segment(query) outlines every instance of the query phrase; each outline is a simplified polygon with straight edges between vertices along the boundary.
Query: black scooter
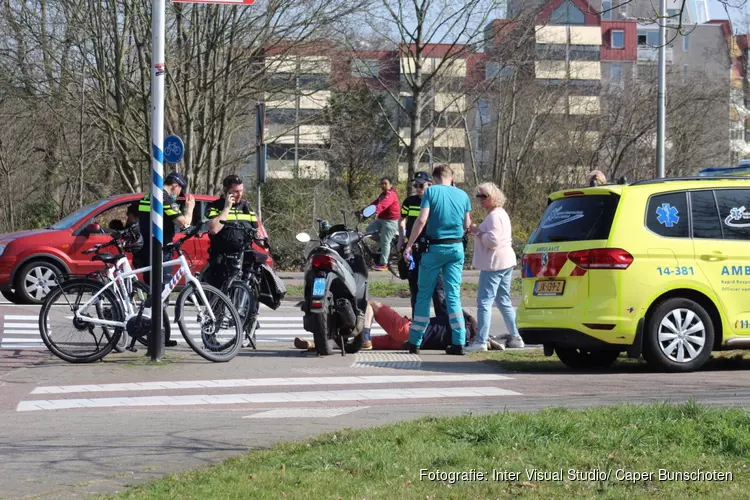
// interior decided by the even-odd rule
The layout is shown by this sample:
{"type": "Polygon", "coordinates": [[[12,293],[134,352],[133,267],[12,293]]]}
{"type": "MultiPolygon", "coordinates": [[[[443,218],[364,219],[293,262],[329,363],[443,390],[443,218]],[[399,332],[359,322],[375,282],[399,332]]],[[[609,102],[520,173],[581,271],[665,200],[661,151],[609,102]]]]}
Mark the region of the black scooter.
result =
{"type": "MultiPolygon", "coordinates": [[[[304,329],[312,333],[318,355],[329,355],[333,353],[333,342],[339,347],[343,357],[347,353],[356,353],[362,348],[363,340],[364,317],[369,297],[368,270],[364,255],[363,241],[372,235],[361,233],[357,226],[349,228],[347,221],[347,212],[343,210],[344,224],[330,226],[326,220],[317,219],[319,227],[318,243],[307,256],[305,268],[305,288],[302,309],[304,313],[303,322],[304,329]]],[[[313,241],[308,233],[301,233],[296,236],[298,241],[305,243],[313,241]]],[[[374,207],[367,207],[361,215],[366,218],[374,214],[374,207]]]]}

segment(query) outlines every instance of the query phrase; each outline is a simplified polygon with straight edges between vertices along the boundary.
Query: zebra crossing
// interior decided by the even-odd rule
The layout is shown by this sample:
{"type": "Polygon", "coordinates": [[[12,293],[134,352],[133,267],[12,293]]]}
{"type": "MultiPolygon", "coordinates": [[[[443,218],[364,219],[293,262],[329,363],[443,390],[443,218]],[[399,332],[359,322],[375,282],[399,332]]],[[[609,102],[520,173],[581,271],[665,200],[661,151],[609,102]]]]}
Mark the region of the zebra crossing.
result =
{"type": "MultiPolygon", "coordinates": [[[[274,311],[262,304],[258,320],[261,327],[256,331],[257,343],[292,342],[295,337],[312,340],[312,334],[304,330],[301,310],[293,305],[283,305],[274,311]]],[[[25,310],[26,314],[0,314],[0,349],[33,349],[46,348],[41,338],[39,330],[39,319],[38,314],[29,314],[25,310]]],[[[176,323],[171,322],[171,338],[184,345],[186,344],[176,323]]],[[[385,335],[385,331],[375,323],[371,332],[372,336],[385,335]]]]}
{"type": "Polygon", "coordinates": [[[257,411],[241,418],[315,418],[352,412],[373,406],[391,405],[438,404],[502,397],[521,396],[519,392],[499,386],[513,381],[513,377],[491,373],[434,373],[420,372],[407,375],[347,375],[308,377],[288,377],[212,380],[160,381],[37,387],[31,391],[27,399],[20,400],[16,408],[17,412],[74,410],[95,410],[160,408],[225,407],[231,405],[235,408],[257,411]]]}

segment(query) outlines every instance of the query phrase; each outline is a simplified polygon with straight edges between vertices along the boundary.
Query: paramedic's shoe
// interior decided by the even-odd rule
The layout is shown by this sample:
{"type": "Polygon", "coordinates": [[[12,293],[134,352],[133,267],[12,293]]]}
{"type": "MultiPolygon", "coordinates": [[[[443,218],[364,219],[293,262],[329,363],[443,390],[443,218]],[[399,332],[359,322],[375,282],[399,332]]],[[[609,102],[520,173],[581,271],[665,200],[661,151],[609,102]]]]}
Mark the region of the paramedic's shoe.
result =
{"type": "Polygon", "coordinates": [[[420,354],[420,347],[412,344],[411,343],[407,341],[404,345],[404,349],[408,349],[409,353],[412,354],[420,354]]]}
{"type": "Polygon", "coordinates": [[[445,350],[446,354],[451,355],[465,355],[465,351],[463,346],[461,345],[456,345],[450,344],[445,350]]]}

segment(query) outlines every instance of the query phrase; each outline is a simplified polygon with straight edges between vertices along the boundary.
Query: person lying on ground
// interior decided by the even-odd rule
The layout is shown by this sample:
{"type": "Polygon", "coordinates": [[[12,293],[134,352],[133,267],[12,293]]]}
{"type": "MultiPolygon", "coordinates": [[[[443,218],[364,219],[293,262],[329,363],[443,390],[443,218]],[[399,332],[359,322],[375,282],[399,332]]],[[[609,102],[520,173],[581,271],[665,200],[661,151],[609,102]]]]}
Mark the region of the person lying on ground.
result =
{"type": "MultiPolygon", "coordinates": [[[[412,321],[407,317],[401,315],[390,307],[375,301],[369,301],[365,317],[365,321],[363,350],[401,350],[407,340],[412,321]],[[386,331],[386,335],[370,337],[370,332],[374,320],[386,331]]],[[[452,338],[448,315],[431,318],[424,335],[422,348],[430,350],[444,350],[451,342],[452,338]]],[[[477,320],[464,310],[463,312],[468,332],[468,342],[474,341],[477,331],[477,320]]],[[[313,350],[316,346],[311,342],[297,337],[294,341],[295,348],[313,350]]],[[[504,345],[491,339],[490,344],[493,349],[504,350],[504,345]]]]}

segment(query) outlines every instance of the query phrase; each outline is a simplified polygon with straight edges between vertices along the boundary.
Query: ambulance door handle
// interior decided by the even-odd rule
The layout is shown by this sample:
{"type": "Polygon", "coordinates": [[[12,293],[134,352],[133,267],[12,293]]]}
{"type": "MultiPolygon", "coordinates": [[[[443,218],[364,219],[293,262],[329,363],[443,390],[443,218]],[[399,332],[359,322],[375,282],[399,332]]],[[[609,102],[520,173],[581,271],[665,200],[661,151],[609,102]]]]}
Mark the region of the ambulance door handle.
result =
{"type": "Polygon", "coordinates": [[[712,254],[707,254],[701,255],[701,259],[707,261],[711,262],[715,262],[724,261],[728,259],[728,257],[722,256],[724,255],[720,252],[716,252],[712,254]]]}

